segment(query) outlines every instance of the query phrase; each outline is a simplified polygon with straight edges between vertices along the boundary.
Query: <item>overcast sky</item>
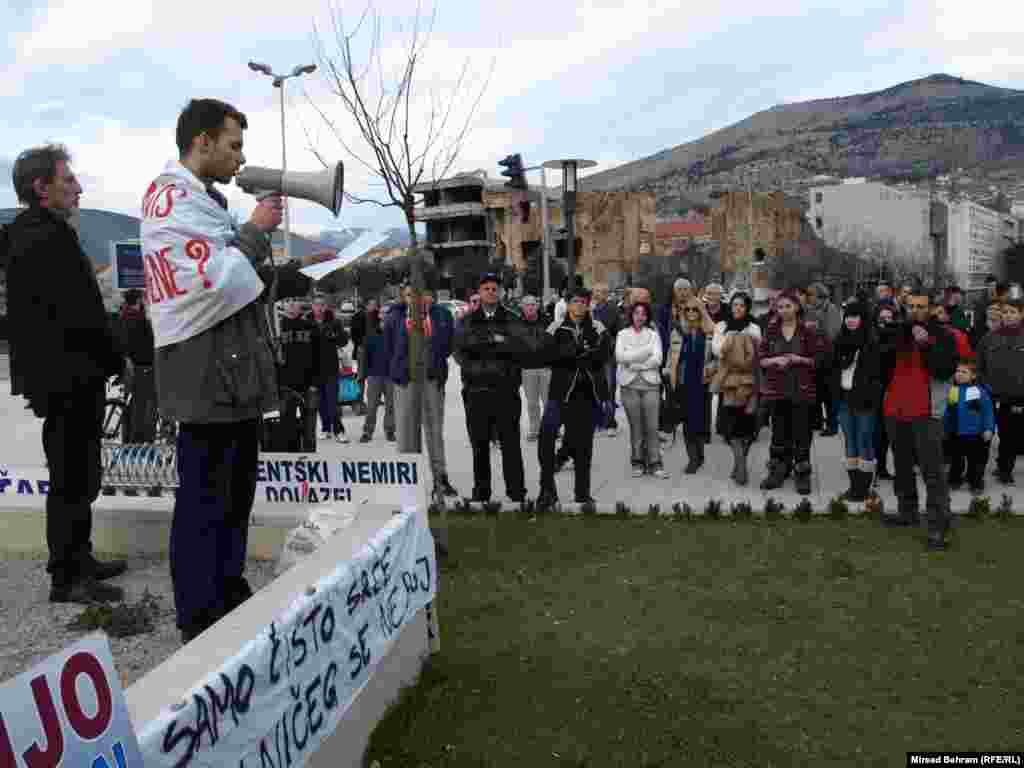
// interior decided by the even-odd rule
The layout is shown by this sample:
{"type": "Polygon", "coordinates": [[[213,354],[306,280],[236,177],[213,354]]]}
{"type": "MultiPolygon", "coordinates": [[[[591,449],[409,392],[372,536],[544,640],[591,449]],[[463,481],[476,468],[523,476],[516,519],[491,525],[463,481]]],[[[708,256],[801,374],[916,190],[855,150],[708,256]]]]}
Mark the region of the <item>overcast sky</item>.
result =
{"type": "MultiPolygon", "coordinates": [[[[471,87],[491,77],[456,170],[484,169],[497,176],[499,158],[521,151],[527,164],[564,156],[592,158],[605,168],[692,140],[775,104],[873,91],[940,71],[1009,88],[1024,85],[1024,59],[1018,41],[1024,10],[1003,0],[830,3],[787,0],[704,4],[697,13],[681,2],[647,1],[440,0],[432,42],[420,67],[442,99],[463,61],[471,59],[471,87]]],[[[9,44],[1,51],[0,206],[15,205],[9,165],[20,149],[49,140],[67,143],[85,188],[82,206],[137,214],[143,190],[174,153],[174,128],[178,113],[191,96],[229,100],[249,116],[245,153],[250,164],[280,164],[278,94],[268,79],[248,71],[247,60],[262,60],[278,71],[318,60],[312,38],[315,24],[328,54],[337,49],[329,26],[328,1],[290,0],[271,13],[268,3],[199,0],[110,2],[6,0],[5,29],[9,44]]],[[[348,191],[373,195],[368,176],[339,147],[308,101],[323,109],[349,141],[353,130],[319,72],[287,91],[289,167],[315,171],[319,166],[308,145],[310,141],[327,157],[346,161],[348,191]]],[[[403,218],[393,209],[347,205],[338,220],[309,202],[295,201],[291,209],[295,230],[307,233],[348,226],[401,227],[403,218]]],[[[386,68],[393,68],[416,6],[415,0],[380,0],[386,68]]],[[[224,190],[244,215],[253,203],[233,187],[224,190]]],[[[355,22],[366,3],[350,3],[341,8],[343,18],[355,22]]]]}

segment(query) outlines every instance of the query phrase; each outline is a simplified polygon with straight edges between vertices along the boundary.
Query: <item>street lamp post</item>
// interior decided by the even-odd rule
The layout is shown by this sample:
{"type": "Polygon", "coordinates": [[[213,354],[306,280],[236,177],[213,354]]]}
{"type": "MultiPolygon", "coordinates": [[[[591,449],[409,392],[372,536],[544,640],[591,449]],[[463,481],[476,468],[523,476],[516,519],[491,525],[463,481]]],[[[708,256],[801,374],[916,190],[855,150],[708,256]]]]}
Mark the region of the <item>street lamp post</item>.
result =
{"type": "Polygon", "coordinates": [[[576,264],[575,241],[575,220],[578,177],[578,170],[596,166],[596,161],[574,158],[546,161],[542,166],[547,169],[562,170],[563,215],[564,215],[568,241],[567,246],[567,267],[570,286],[574,285],[576,264]]]}
{"type": "MultiPolygon", "coordinates": [[[[312,73],[318,68],[313,64],[295,67],[290,74],[282,75],[273,72],[268,65],[251,61],[247,64],[251,70],[271,77],[273,86],[280,91],[281,130],[282,146],[282,174],[287,172],[286,138],[285,119],[285,93],[284,82],[289,79],[312,73]]],[[[289,262],[291,258],[289,207],[288,198],[284,196],[283,203],[284,243],[285,263],[289,262]]]]}

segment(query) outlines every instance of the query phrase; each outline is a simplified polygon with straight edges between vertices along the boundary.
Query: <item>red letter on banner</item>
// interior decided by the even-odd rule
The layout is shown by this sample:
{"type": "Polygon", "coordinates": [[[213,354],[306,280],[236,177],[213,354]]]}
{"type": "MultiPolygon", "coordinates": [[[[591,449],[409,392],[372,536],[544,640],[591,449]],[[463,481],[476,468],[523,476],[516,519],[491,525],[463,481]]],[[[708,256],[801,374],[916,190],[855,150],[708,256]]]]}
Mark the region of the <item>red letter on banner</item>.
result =
{"type": "Polygon", "coordinates": [[[29,768],[56,768],[62,761],[64,750],[63,735],[59,718],[54,706],[51,694],[44,674],[32,679],[30,684],[33,694],[39,719],[42,725],[47,747],[45,752],[40,748],[38,741],[22,754],[29,768]]]}
{"type": "Polygon", "coordinates": [[[112,692],[103,667],[95,656],[85,651],[81,651],[68,658],[62,671],[60,681],[61,699],[70,724],[81,739],[88,741],[95,740],[105,733],[111,722],[113,713],[112,692]],[[92,718],[86,715],[79,700],[76,685],[77,678],[81,675],[89,677],[96,695],[97,703],[97,712],[92,718]]]}

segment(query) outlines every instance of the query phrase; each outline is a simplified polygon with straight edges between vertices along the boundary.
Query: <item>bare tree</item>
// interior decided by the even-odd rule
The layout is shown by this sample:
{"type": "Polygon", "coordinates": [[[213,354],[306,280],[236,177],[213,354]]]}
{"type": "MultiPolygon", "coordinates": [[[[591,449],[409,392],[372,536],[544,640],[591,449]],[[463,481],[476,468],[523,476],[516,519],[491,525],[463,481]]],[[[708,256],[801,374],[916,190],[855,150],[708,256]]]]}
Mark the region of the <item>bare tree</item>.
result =
{"type": "MultiPolygon", "coordinates": [[[[380,193],[365,197],[345,194],[351,204],[372,204],[385,208],[396,207],[403,212],[414,251],[419,247],[415,223],[415,187],[423,181],[438,181],[449,173],[459,157],[493,71],[494,61],[477,89],[472,82],[471,60],[467,57],[445,93],[421,71],[437,17],[436,4],[426,14],[418,3],[399,62],[384,62],[391,50],[383,45],[382,17],[371,1],[352,28],[346,26],[341,9],[333,2],[330,8],[331,25],[329,41],[315,28],[314,35],[320,69],[347,120],[342,124],[310,98],[310,103],[348,157],[375,179],[380,193]],[[365,39],[365,52],[357,44],[365,39]]],[[[309,140],[310,148],[321,162],[327,165],[318,148],[309,140]]]]}

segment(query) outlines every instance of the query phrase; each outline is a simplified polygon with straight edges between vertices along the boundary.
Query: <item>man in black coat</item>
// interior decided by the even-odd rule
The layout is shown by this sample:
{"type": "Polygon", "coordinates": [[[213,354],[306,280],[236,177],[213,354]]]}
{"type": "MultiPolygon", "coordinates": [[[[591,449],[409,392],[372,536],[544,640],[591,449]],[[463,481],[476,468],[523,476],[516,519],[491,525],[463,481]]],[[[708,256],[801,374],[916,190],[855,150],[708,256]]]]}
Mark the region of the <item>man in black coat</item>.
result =
{"type": "Polygon", "coordinates": [[[559,427],[565,425],[565,443],[573,459],[575,475],[574,494],[576,503],[594,503],[590,493],[594,433],[597,426],[599,410],[607,404],[610,396],[605,366],[610,354],[611,340],[603,324],[590,316],[590,292],[579,287],[571,293],[565,320],[549,327],[550,341],[543,353],[544,360],[551,364],[551,381],[538,446],[538,456],[541,469],[540,493],[537,504],[543,509],[552,506],[558,499],[554,479],[556,464],[555,441],[559,427]]]}
{"type": "Polygon", "coordinates": [[[50,483],[46,501],[46,531],[49,554],[47,569],[51,576],[50,602],[122,601],[123,589],[100,583],[125,571],[124,561],[101,563],[91,555],[92,502],[98,497],[102,480],[101,435],[106,379],[122,373],[125,361],[104,306],[93,267],[84,253],[68,218],[77,210],[82,189],[72,171],[68,151],[57,144],[25,150],[16,160],[13,172],[14,187],[19,200],[27,206],[8,227],[8,284],[12,394],[24,396],[34,413],[43,419],[42,440],[48,464],[50,483]]]}
{"type": "Polygon", "coordinates": [[[454,356],[460,365],[468,430],[473,452],[474,486],[473,501],[488,502],[491,494],[490,440],[492,429],[496,429],[502,452],[504,477],[507,495],[511,500],[521,503],[526,500],[526,492],[520,434],[522,366],[533,359],[537,352],[520,319],[498,301],[498,278],[494,273],[482,275],[480,282],[481,307],[466,315],[456,332],[453,347],[454,356]]]}
{"type": "Polygon", "coordinates": [[[319,371],[318,328],[310,316],[306,315],[301,300],[293,299],[286,305],[285,316],[281,321],[281,341],[284,361],[279,373],[279,381],[282,388],[290,391],[282,400],[280,423],[282,441],[280,450],[288,452],[301,452],[315,449],[305,432],[305,417],[307,401],[311,396],[310,389],[316,389],[319,401],[319,371]],[[299,407],[300,401],[305,407],[299,407]]]}

